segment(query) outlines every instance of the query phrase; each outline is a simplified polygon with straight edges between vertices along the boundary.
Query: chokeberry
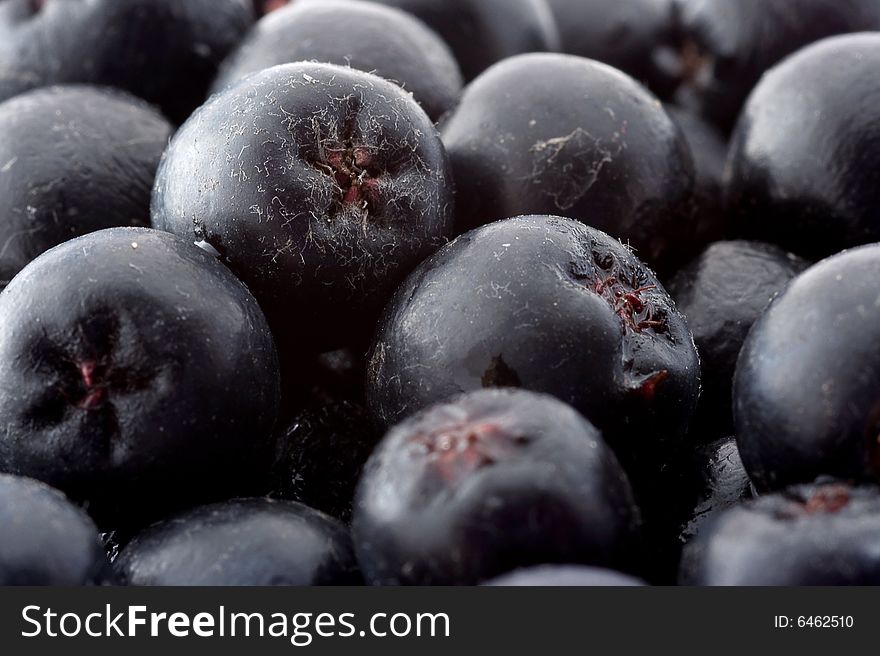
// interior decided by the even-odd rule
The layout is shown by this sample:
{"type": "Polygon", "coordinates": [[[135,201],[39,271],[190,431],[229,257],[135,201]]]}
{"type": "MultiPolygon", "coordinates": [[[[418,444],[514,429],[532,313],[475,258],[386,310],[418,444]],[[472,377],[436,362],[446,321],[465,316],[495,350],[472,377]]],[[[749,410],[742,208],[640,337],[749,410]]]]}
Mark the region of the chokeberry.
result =
{"type": "Polygon", "coordinates": [[[354,557],[349,530],[336,520],[298,503],[263,499],[243,499],[198,508],[148,528],[125,547],[114,564],[124,582],[129,585],[146,586],[294,586],[358,584],[361,580],[354,557]]]}
{"type": "Polygon", "coordinates": [[[419,18],[446,40],[456,57],[467,81],[472,79],[489,66],[503,59],[522,53],[541,51],[557,51],[560,46],[559,33],[551,11],[544,0],[417,0],[370,0],[407,11],[419,18]]]}
{"type": "Polygon", "coordinates": [[[202,102],[222,60],[236,47],[254,22],[253,10],[248,0],[90,0],[84,3],[61,0],[7,0],[0,5],[0,100],[31,89],[54,84],[87,83],[121,88],[161,107],[167,116],[180,123],[202,102]]]}
{"type": "Polygon", "coordinates": [[[576,56],[555,54],[530,54],[511,58],[493,66],[467,87],[458,106],[443,123],[443,140],[451,159],[456,185],[456,228],[459,233],[496,220],[523,214],[549,214],[574,218],[630,243],[644,261],[654,266],[667,264],[668,257],[692,231],[693,161],[682,133],[655,97],[632,78],[604,64],[576,56]]]}
{"type": "Polygon", "coordinates": [[[625,475],[597,429],[571,408],[551,397],[518,390],[480,390],[420,412],[392,429],[371,456],[358,487],[353,518],[353,531],[357,556],[367,581],[373,584],[474,584],[522,566],[552,563],[580,563],[616,567],[633,567],[639,516],[625,475]]]}
{"type": "Polygon", "coordinates": [[[264,477],[271,453],[270,435],[275,421],[279,394],[278,358],[266,320],[248,289],[208,253],[170,234],[143,228],[114,228],[85,235],[49,250],[25,267],[0,295],[0,470],[41,479],[87,505],[95,518],[114,527],[144,522],[170,510],[242,492],[253,478],[264,477]]]}
{"type": "Polygon", "coordinates": [[[654,274],[625,246],[603,233],[572,220],[533,215],[497,222],[459,237],[419,266],[389,303],[378,330],[368,366],[367,392],[370,411],[381,426],[390,427],[410,414],[462,392],[497,387],[515,387],[552,394],[576,408],[602,431],[638,487],[641,472],[657,473],[686,430],[699,393],[699,358],[686,322],[654,274]]]}
{"type": "Polygon", "coordinates": [[[737,359],[751,327],[776,295],[783,291],[789,282],[808,267],[807,262],[772,245],[746,241],[723,241],[712,244],[691,263],[670,280],[667,287],[681,312],[686,316],[701,358],[703,390],[692,427],[709,440],[733,433],[732,404],[732,388],[737,359]]]}
{"type": "Polygon", "coordinates": [[[408,13],[373,3],[357,2],[353,0],[298,0],[261,20],[234,54],[226,60],[214,85],[215,91],[221,91],[248,74],[276,65],[300,61],[314,61],[342,65],[369,72],[397,83],[410,93],[435,122],[455,104],[463,84],[457,62],[445,42],[434,32],[408,13]]]}
{"type": "MultiPolygon", "coordinates": [[[[841,33],[880,29],[880,3],[874,0],[765,0],[674,0],[677,8],[677,35],[673,48],[660,47],[655,57],[665,67],[667,75],[679,79],[672,97],[677,101],[727,131],[733,126],[745,100],[764,72],[788,55],[819,39],[841,33]]],[[[779,116],[791,116],[786,109],[779,108],[779,116]]]]}
{"type": "Polygon", "coordinates": [[[122,92],[83,86],[68,86],[34,90],[0,104],[0,187],[0,289],[30,261],[53,246],[86,233],[119,225],[148,226],[150,221],[150,194],[158,164],[173,129],[159,113],[142,101],[122,92]]]}
{"type": "Polygon", "coordinates": [[[631,587],[646,585],[642,581],[629,575],[614,571],[596,567],[567,565],[547,565],[521,569],[498,577],[482,585],[498,587],[631,587]]]}
{"type": "Polygon", "coordinates": [[[95,525],[85,512],[68,501],[63,494],[38,481],[0,473],[0,525],[4,526],[0,540],[0,586],[20,585],[33,586],[67,586],[98,585],[113,581],[112,573],[95,525]]]}
{"type": "Polygon", "coordinates": [[[880,560],[876,548],[880,535],[880,494],[874,487],[853,487],[831,481],[823,481],[815,484],[798,486],[779,493],[763,496],[723,512],[685,551],[681,572],[681,583],[688,585],[719,586],[807,586],[830,585],[877,585],[880,581],[880,560]]]}
{"type": "Polygon", "coordinates": [[[811,482],[819,476],[828,475],[847,480],[858,479],[880,480],[880,348],[880,244],[850,250],[817,264],[794,279],[761,316],[752,329],[740,355],[734,381],[734,419],[742,461],[760,489],[778,489],[791,484],[811,482]]]}
{"type": "Polygon", "coordinates": [[[208,102],[176,133],[157,174],[152,206],[153,225],[193,241],[208,243],[251,289],[266,313],[283,354],[306,352],[318,353],[345,345],[371,330],[377,313],[409,271],[443,244],[452,230],[453,194],[446,153],[431,120],[411,97],[397,85],[370,74],[334,65],[303,62],[273,67],[246,77],[208,102]]]}
{"type": "Polygon", "coordinates": [[[880,241],[880,223],[876,219],[876,209],[880,203],[880,108],[874,100],[880,93],[880,82],[875,74],[880,62],[880,33],[864,33],[829,38],[799,51],[767,73],[753,92],[741,116],[732,141],[725,195],[731,213],[732,229],[751,237],[773,242],[799,254],[815,259],[834,254],[845,248],[880,241]]]}

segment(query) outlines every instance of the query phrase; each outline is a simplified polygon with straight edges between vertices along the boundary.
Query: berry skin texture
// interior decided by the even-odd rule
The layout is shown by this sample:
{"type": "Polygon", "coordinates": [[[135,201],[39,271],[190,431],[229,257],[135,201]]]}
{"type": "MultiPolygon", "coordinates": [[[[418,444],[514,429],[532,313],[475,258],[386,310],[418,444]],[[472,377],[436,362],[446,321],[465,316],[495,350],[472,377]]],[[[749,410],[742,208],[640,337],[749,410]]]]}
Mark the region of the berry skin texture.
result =
{"type": "Polygon", "coordinates": [[[152,213],[154,227],[175,233],[191,241],[207,241],[249,287],[265,309],[282,354],[306,350],[317,353],[346,345],[352,337],[370,330],[380,309],[409,271],[443,244],[452,230],[453,193],[446,154],[432,122],[410,96],[396,85],[367,73],[328,64],[294,63],[256,72],[210,100],[180,129],[163,158],[154,189],[152,213]]]}
{"type": "Polygon", "coordinates": [[[719,513],[753,496],[754,488],[741,460],[735,437],[728,437],[713,441],[707,441],[692,431],[686,444],[682,445],[658,477],[652,488],[641,502],[646,522],[646,534],[651,543],[650,555],[653,559],[650,580],[655,585],[673,585],[677,580],[683,547],[705,531],[719,513]]]}
{"type": "Polygon", "coordinates": [[[605,569],[585,566],[563,565],[547,565],[522,569],[498,577],[482,584],[486,586],[499,587],[633,587],[646,585],[644,582],[629,575],[605,569]]]}
{"type": "Polygon", "coordinates": [[[760,490],[780,489],[791,484],[809,482],[824,474],[847,480],[880,480],[880,335],[877,330],[880,325],[880,245],[871,245],[845,252],[817,264],[792,281],[755,324],[740,355],[734,383],[734,412],[737,437],[744,465],[760,490]]]}
{"type": "Polygon", "coordinates": [[[701,536],[686,548],[681,571],[681,583],[685,585],[714,586],[812,586],[877,585],[880,580],[880,561],[876,548],[880,535],[880,495],[875,487],[854,487],[826,480],[814,484],[797,486],[778,493],[760,497],[724,512],[701,536]]]}
{"type": "Polygon", "coordinates": [[[0,104],[0,184],[0,290],[29,262],[48,249],[70,239],[89,232],[118,225],[149,226],[150,194],[159,160],[172,132],[172,126],[151,107],[125,93],[82,86],[40,88],[0,104]]]}
{"type": "Polygon", "coordinates": [[[682,109],[673,105],[665,105],[667,112],[681,130],[685,140],[689,147],[693,158],[695,174],[694,183],[694,201],[696,217],[692,233],[687,240],[678,243],[676,253],[682,253],[676,258],[685,261],[697,256],[701,251],[712,243],[724,239],[729,229],[727,216],[723,201],[724,175],[729,147],[727,137],[692,111],[682,109]]]}
{"type": "Polygon", "coordinates": [[[253,8],[248,0],[92,0],[86,2],[71,2],[67,0],[7,0],[0,4],[0,98],[5,99],[34,88],[56,84],[84,83],[120,88],[159,106],[171,120],[180,123],[202,102],[222,60],[234,49],[254,22],[253,8]]]}
{"type": "Polygon", "coordinates": [[[647,263],[657,266],[678,241],[686,238],[692,228],[693,163],[685,139],[657,99],[632,78],[604,64],[574,56],[554,54],[530,54],[511,58],[492,67],[467,87],[457,109],[443,122],[443,140],[452,162],[457,189],[456,232],[462,232],[499,219],[524,214],[550,214],[574,218],[630,243],[647,263]]]}
{"type": "Polygon", "coordinates": [[[386,309],[373,346],[368,367],[367,392],[369,408],[379,425],[389,427],[416,411],[460,393],[491,387],[516,387],[551,394],[574,407],[599,428],[633,478],[635,469],[659,470],[671,444],[684,434],[699,392],[699,361],[688,326],[655,276],[628,249],[607,235],[569,219],[533,215],[500,221],[461,236],[425,262],[404,283],[386,309]]]}
{"type": "Polygon", "coordinates": [[[731,148],[725,196],[736,228],[743,234],[775,243],[814,260],[850,247],[880,241],[880,226],[875,217],[880,198],[880,108],[875,100],[880,94],[880,83],[875,74],[880,62],[880,33],[866,33],[829,38],[802,50],[767,73],[749,99],[738,124],[731,148]]]}
{"type": "Polygon", "coordinates": [[[114,565],[125,584],[136,586],[289,586],[356,585],[362,581],[357,569],[348,529],[336,520],[298,503],[257,499],[241,499],[198,508],[150,527],[124,548],[114,565]]]}
{"type": "Polygon", "coordinates": [[[95,525],[85,512],[72,504],[61,493],[38,481],[0,473],[0,521],[4,529],[0,541],[0,586],[75,586],[104,584],[112,581],[112,573],[95,525]]]}
{"type": "Polygon", "coordinates": [[[434,122],[453,107],[464,84],[456,60],[446,44],[439,36],[410,14],[377,4],[358,2],[354,0],[299,0],[261,20],[240,47],[224,64],[214,86],[214,91],[221,91],[248,74],[276,65],[300,61],[315,61],[353,67],[395,82],[408,91],[434,122]]]}
{"type": "Polygon", "coordinates": [[[686,316],[701,358],[703,375],[703,389],[693,425],[710,440],[734,432],[731,407],[732,385],[737,359],[750,329],[773,298],[785,289],[789,282],[809,266],[807,262],[772,245],[746,241],[723,241],[712,244],[690,264],[671,279],[666,286],[680,311],[686,316]]]}
{"type": "MultiPolygon", "coordinates": [[[[880,4],[875,0],[738,0],[676,0],[678,19],[678,45],[669,52],[657,54],[667,63],[668,74],[678,77],[679,83],[673,95],[675,101],[699,114],[725,131],[729,131],[735,122],[744,102],[763,74],[786,56],[817,40],[837,34],[880,29],[880,4]]],[[[780,117],[791,117],[790,112],[778,107],[780,117]]],[[[798,125],[801,117],[790,124],[798,125]]]]}
{"type": "Polygon", "coordinates": [[[447,42],[455,55],[466,80],[472,80],[484,70],[496,62],[522,53],[560,50],[560,37],[552,13],[544,0],[417,0],[370,0],[409,12],[424,22],[447,42]]]}
{"type": "Polygon", "coordinates": [[[677,478],[674,483],[677,496],[676,507],[685,513],[679,527],[678,539],[681,544],[685,544],[698,537],[706,526],[721,512],[753,496],[752,484],[742,464],[735,437],[727,437],[708,444],[698,446],[673,467],[673,472],[677,478]]]}
{"type": "Polygon", "coordinates": [[[639,522],[628,480],[598,431],[574,410],[551,397],[518,390],[482,390],[420,412],[389,431],[369,460],[357,490],[352,526],[356,553],[368,584],[471,585],[519,567],[548,563],[580,563],[614,567],[629,567],[639,522]]]}
{"type": "Polygon", "coordinates": [[[34,260],[0,294],[0,466],[0,470],[41,479],[87,505],[100,524],[141,526],[158,515],[206,499],[227,498],[259,473],[277,411],[280,388],[277,356],[265,318],[244,285],[207,253],[169,234],[141,228],[114,228],[86,235],[56,247],[34,260]]]}
{"type": "Polygon", "coordinates": [[[676,17],[673,0],[628,0],[624,2],[617,0],[547,0],[560,32],[563,52],[597,60],[624,71],[662,97],[676,81],[668,72],[657,54],[675,41],[676,17]]]}

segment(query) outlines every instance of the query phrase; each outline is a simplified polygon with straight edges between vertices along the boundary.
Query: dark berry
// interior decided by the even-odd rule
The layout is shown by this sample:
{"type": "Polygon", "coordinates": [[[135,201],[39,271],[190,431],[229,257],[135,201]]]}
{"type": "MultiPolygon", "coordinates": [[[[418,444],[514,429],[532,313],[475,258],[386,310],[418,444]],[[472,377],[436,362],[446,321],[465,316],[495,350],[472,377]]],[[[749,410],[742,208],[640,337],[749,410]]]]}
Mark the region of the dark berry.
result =
{"type": "Polygon", "coordinates": [[[118,225],[149,226],[150,192],[161,155],[173,129],[155,110],[125,93],[81,86],[48,88],[30,92],[0,104],[0,195],[0,290],[29,262],[48,249],[62,242],[89,232],[118,225]]]}
{"type": "Polygon", "coordinates": [[[245,78],[207,103],[178,131],[165,156],[157,177],[152,206],[154,226],[213,247],[256,295],[269,319],[281,350],[320,352],[340,346],[371,330],[376,315],[408,271],[445,242],[453,220],[453,195],[445,150],[430,119],[403,89],[368,73],[328,64],[298,63],[274,67],[245,78]]]}
{"type": "Polygon", "coordinates": [[[675,40],[677,23],[674,0],[547,0],[560,31],[562,51],[604,62],[627,73],[661,95],[670,91],[675,82],[661,56],[675,40]]]}
{"type": "Polygon", "coordinates": [[[372,0],[380,3],[398,8],[415,15],[446,40],[456,57],[466,80],[472,79],[485,69],[501,60],[518,54],[539,51],[557,51],[560,45],[559,35],[552,13],[544,0],[372,0]]]}
{"type": "Polygon", "coordinates": [[[792,281],[755,324],[740,355],[735,375],[734,408],[736,431],[743,462],[760,489],[778,489],[794,483],[810,482],[822,474],[845,479],[880,479],[880,331],[880,244],[848,251],[817,264],[792,281]]]}
{"type": "Polygon", "coordinates": [[[106,557],[96,527],[85,512],[72,504],[59,492],[35,480],[0,474],[0,525],[3,529],[0,539],[0,586],[75,586],[104,584],[112,579],[109,562],[106,557]]]}
{"type": "Polygon", "coordinates": [[[390,426],[412,413],[461,392],[493,387],[518,387],[551,394],[574,406],[601,430],[633,478],[635,469],[659,470],[670,446],[684,433],[697,400],[699,385],[699,361],[688,326],[655,276],[627,248],[605,234],[569,219],[535,216],[503,220],[461,236],[425,262],[408,278],[384,312],[368,366],[368,398],[371,411],[380,424],[390,426]]]}
{"type": "Polygon", "coordinates": [[[300,61],[314,61],[342,65],[369,72],[397,83],[410,93],[435,122],[455,104],[463,83],[457,62],[444,41],[435,33],[409,14],[389,7],[352,0],[299,0],[260,21],[236,53],[226,61],[214,86],[216,91],[220,91],[248,74],[276,65],[300,61]]]}
{"type": "Polygon", "coordinates": [[[672,585],[677,579],[683,545],[699,535],[718,513],[752,495],[753,487],[740,459],[735,438],[729,437],[712,442],[692,433],[688,444],[683,444],[643,496],[642,502],[646,517],[645,536],[651,547],[647,552],[650,558],[647,574],[654,585],[672,585]]]}
{"type": "Polygon", "coordinates": [[[629,76],[603,64],[571,55],[533,54],[511,58],[493,67],[468,86],[458,107],[443,124],[443,139],[452,162],[457,189],[456,226],[458,233],[498,219],[524,214],[550,214],[574,218],[630,243],[648,264],[661,263],[666,254],[691,232],[693,167],[688,147],[681,133],[656,98],[629,76]]]}
{"type": "Polygon", "coordinates": [[[0,4],[0,100],[33,88],[61,83],[90,83],[121,88],[160,106],[171,119],[181,122],[203,101],[220,63],[237,45],[253,23],[253,11],[248,0],[91,0],[87,2],[62,0],[7,0],[0,4]]]}
{"type": "MultiPolygon", "coordinates": [[[[764,72],[788,55],[816,40],[840,33],[880,29],[880,4],[875,0],[690,0],[675,0],[678,7],[678,43],[672,50],[658,52],[659,60],[665,62],[668,74],[678,78],[678,87],[674,94],[676,102],[693,110],[727,131],[732,127],[745,100],[764,72]]],[[[792,118],[791,114],[779,107],[778,116],[792,118]]],[[[802,107],[812,106],[811,102],[805,101],[802,107]]]]}
{"type": "Polygon", "coordinates": [[[124,582],[136,586],[302,586],[358,584],[361,580],[355,561],[348,530],[338,521],[298,503],[260,499],[244,499],[198,508],[151,527],[134,539],[122,552],[114,564],[124,582]]]}
{"type": "Polygon", "coordinates": [[[629,575],[606,569],[586,566],[564,565],[546,565],[522,569],[498,577],[482,585],[498,587],[626,587],[643,586],[645,583],[629,575]]]}
{"type": "Polygon", "coordinates": [[[738,356],[752,326],[775,296],[785,289],[790,281],[808,267],[807,262],[772,245],[745,241],[726,241],[713,244],[689,265],[670,280],[667,287],[681,312],[686,316],[701,358],[703,390],[694,422],[707,439],[712,439],[734,432],[731,407],[732,383],[738,356]]]}
{"type": "Polygon", "coordinates": [[[689,452],[672,467],[673,482],[671,486],[678,498],[674,502],[676,512],[682,512],[678,519],[677,536],[680,544],[688,543],[701,534],[703,530],[720,512],[754,496],[753,486],[743,466],[735,438],[728,437],[700,446],[689,452]]]}
{"type": "Polygon", "coordinates": [[[34,260],[0,294],[0,469],[44,480],[89,506],[90,513],[114,526],[135,523],[204,498],[229,497],[260,471],[277,410],[279,387],[277,358],[269,329],[256,301],[233,275],[210,255],[172,235],[147,229],[114,227],[63,243],[34,260]]]}
{"type": "Polygon", "coordinates": [[[371,457],[358,487],[353,519],[354,546],[366,580],[373,584],[473,584],[519,567],[547,563],[579,563],[629,568],[639,520],[627,479],[599,432],[574,410],[551,397],[518,390],[481,390],[419,413],[392,429],[371,457]]]}
{"type": "Polygon", "coordinates": [[[823,482],[812,485],[803,485],[750,501],[726,511],[686,549],[681,572],[682,583],[689,585],[718,586],[808,586],[831,585],[880,585],[880,556],[876,547],[880,538],[880,492],[874,487],[856,488],[834,482],[823,482]]]}
{"type": "Polygon", "coordinates": [[[674,259],[684,261],[697,256],[703,248],[715,241],[723,239],[729,231],[728,220],[723,201],[724,177],[728,151],[728,142],[723,134],[692,111],[685,110],[673,105],[666,105],[666,110],[681,130],[692,154],[695,172],[694,187],[694,211],[696,216],[693,226],[693,231],[689,238],[678,242],[674,259]]]}
{"type": "Polygon", "coordinates": [[[880,241],[880,224],[875,213],[880,201],[880,106],[874,100],[880,93],[876,71],[880,63],[880,33],[834,37],[808,47],[767,73],[751,96],[739,122],[731,147],[726,195],[736,229],[743,234],[777,243],[804,256],[820,258],[853,246],[880,241]]]}

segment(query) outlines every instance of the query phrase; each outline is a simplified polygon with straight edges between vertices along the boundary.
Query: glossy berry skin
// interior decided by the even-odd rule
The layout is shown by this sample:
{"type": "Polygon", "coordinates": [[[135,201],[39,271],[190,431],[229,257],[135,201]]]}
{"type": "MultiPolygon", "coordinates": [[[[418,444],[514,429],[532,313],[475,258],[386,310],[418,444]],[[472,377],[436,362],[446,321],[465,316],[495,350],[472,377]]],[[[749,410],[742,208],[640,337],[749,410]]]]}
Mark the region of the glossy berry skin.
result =
{"type": "Polygon", "coordinates": [[[647,263],[656,264],[690,231],[694,165],[680,131],[656,99],[632,78],[603,64],[575,56],[552,54],[532,54],[511,58],[492,67],[467,87],[459,105],[443,124],[443,140],[451,159],[457,187],[456,229],[459,233],[495,220],[522,214],[550,214],[574,218],[630,243],[647,263]]]}
{"type": "Polygon", "coordinates": [[[299,0],[261,20],[236,52],[226,61],[214,86],[214,91],[221,91],[248,74],[276,65],[300,61],[315,61],[341,65],[372,73],[399,84],[410,93],[435,122],[454,105],[464,83],[456,60],[446,44],[439,36],[410,14],[377,4],[345,0],[299,0]]]}
{"type": "Polygon", "coordinates": [[[501,221],[461,236],[425,262],[401,286],[382,318],[369,362],[367,393],[371,412],[381,425],[391,426],[411,413],[461,392],[490,387],[516,387],[551,394],[573,406],[599,428],[627,468],[659,469],[670,445],[684,433],[698,398],[699,362],[688,326],[655,276],[629,250],[605,234],[569,219],[533,215],[501,221]]]}
{"type": "Polygon", "coordinates": [[[791,250],[817,259],[853,246],[880,241],[880,225],[875,218],[880,195],[880,109],[874,100],[880,93],[880,83],[874,75],[880,63],[880,33],[867,33],[830,38],[802,50],[769,72],[754,91],[740,119],[731,147],[726,195],[735,226],[743,233],[777,243],[791,250]]]}
{"type": "Polygon", "coordinates": [[[197,501],[235,494],[261,467],[277,411],[279,384],[277,355],[264,316],[244,285],[210,255],[170,234],[139,228],[116,228],[93,233],[62,244],[31,262],[0,295],[0,470],[42,479],[88,505],[92,515],[115,527],[143,521],[197,501]]]}
{"type": "Polygon", "coordinates": [[[298,503],[255,499],[243,499],[198,508],[149,528],[137,537],[124,549],[114,564],[124,583],[137,586],[308,586],[358,584],[360,580],[348,530],[338,521],[298,503]]]}
{"type": "Polygon", "coordinates": [[[711,440],[733,430],[731,403],[733,379],[738,356],[752,326],[776,295],[783,291],[789,282],[809,266],[806,261],[769,244],[745,241],[721,241],[711,245],[691,263],[670,280],[667,287],[681,312],[686,316],[701,358],[703,388],[695,421],[699,423],[699,431],[711,440]]]}
{"type": "Polygon", "coordinates": [[[183,121],[203,100],[220,63],[236,46],[254,22],[253,10],[248,0],[92,0],[86,2],[71,2],[67,0],[7,0],[0,5],[0,100],[33,88],[55,84],[86,83],[122,88],[160,107],[175,122],[183,121]]]}
{"type": "Polygon", "coordinates": [[[675,509],[684,513],[679,517],[678,540],[680,544],[686,544],[698,537],[719,513],[754,496],[753,486],[740,458],[736,438],[726,437],[690,450],[672,468],[674,481],[670,487],[675,490],[676,496],[675,509]]]}
{"type": "Polygon", "coordinates": [[[853,487],[830,481],[798,486],[779,493],[764,496],[731,509],[722,514],[706,532],[686,549],[680,580],[687,585],[716,586],[784,586],[877,585],[880,580],[880,560],[876,547],[880,534],[880,495],[875,487],[853,487]]]}
{"type": "Polygon", "coordinates": [[[793,483],[809,482],[823,474],[845,479],[880,479],[880,353],[878,349],[880,318],[880,246],[872,245],[848,251],[819,263],[792,281],[755,324],[741,353],[737,367],[734,388],[734,413],[742,460],[756,484],[763,489],[779,489],[793,483]]]}
{"type": "Polygon", "coordinates": [[[521,569],[498,577],[484,583],[485,586],[500,587],[633,587],[646,585],[645,583],[629,575],[597,567],[566,565],[546,565],[521,569]]]}
{"type": "Polygon", "coordinates": [[[677,23],[674,0],[547,0],[560,31],[562,52],[594,59],[618,68],[646,85],[659,95],[667,93],[674,82],[660,54],[675,41],[677,23]]]}
{"type": "Polygon", "coordinates": [[[368,331],[380,309],[406,274],[444,243],[453,223],[453,193],[446,154],[431,120],[402,88],[367,73],[328,64],[298,63],[274,67],[252,75],[210,100],[182,127],[170,145],[157,176],[152,205],[153,227],[173,232],[190,241],[207,241],[250,288],[265,310],[282,351],[326,351],[346,344],[352,337],[368,331]]]}
{"type": "Polygon", "coordinates": [[[575,563],[629,567],[639,520],[627,479],[599,432],[573,409],[550,397],[517,390],[482,390],[420,412],[390,430],[371,457],[358,486],[353,517],[353,533],[357,558],[370,584],[472,585],[518,567],[548,563],[575,563]]]}
{"type": "Polygon", "coordinates": [[[106,557],[95,525],[84,511],[70,503],[61,493],[38,481],[0,473],[0,520],[4,528],[0,542],[0,586],[67,586],[100,585],[112,579],[109,562],[106,557]]]}
{"type": "MultiPolygon", "coordinates": [[[[836,34],[880,29],[880,2],[874,0],[750,0],[677,0],[679,21],[679,44],[674,50],[660,55],[667,63],[668,75],[678,75],[679,83],[673,97],[678,103],[690,108],[724,130],[731,130],[747,97],[765,72],[787,56],[815,41],[836,34]]],[[[786,116],[786,110],[780,110],[779,117],[786,116]]]]}
{"type": "Polygon", "coordinates": [[[42,88],[0,104],[0,186],[0,290],[31,260],[57,244],[89,232],[118,225],[149,226],[150,193],[158,164],[172,131],[171,125],[153,109],[141,101],[121,92],[80,86],[42,88]]]}
{"type": "Polygon", "coordinates": [[[544,0],[417,0],[370,0],[409,12],[424,22],[447,42],[455,55],[466,80],[471,80],[494,63],[521,53],[558,50],[560,45],[559,34],[552,13],[544,0]]]}
{"type": "Polygon", "coordinates": [[[702,533],[719,513],[740,502],[753,496],[754,488],[741,460],[735,437],[728,437],[716,440],[706,439],[699,426],[668,460],[649,488],[640,494],[639,500],[646,519],[646,534],[651,546],[649,552],[651,569],[647,572],[654,585],[673,585],[677,579],[683,546],[702,533]]]}
{"type": "Polygon", "coordinates": [[[693,231],[688,239],[680,241],[676,252],[681,254],[680,261],[686,261],[699,255],[702,250],[710,244],[723,239],[729,231],[728,219],[723,199],[725,169],[728,152],[728,142],[725,135],[694,112],[672,105],[665,105],[667,112],[681,130],[693,158],[695,175],[694,182],[694,201],[696,217],[693,226],[693,231]]]}

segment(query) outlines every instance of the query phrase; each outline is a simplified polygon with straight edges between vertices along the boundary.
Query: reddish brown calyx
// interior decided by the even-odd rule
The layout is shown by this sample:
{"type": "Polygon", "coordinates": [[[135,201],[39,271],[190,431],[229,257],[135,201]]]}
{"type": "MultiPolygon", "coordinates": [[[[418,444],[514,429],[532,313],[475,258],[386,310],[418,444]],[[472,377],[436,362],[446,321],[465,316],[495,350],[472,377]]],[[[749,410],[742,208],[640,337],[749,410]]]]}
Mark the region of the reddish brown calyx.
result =
{"type": "Polygon", "coordinates": [[[641,296],[643,293],[654,290],[657,287],[653,285],[647,285],[628,292],[620,291],[615,292],[616,299],[615,304],[618,314],[625,315],[626,320],[633,320],[636,315],[644,312],[648,307],[641,296]]]}
{"type": "Polygon", "coordinates": [[[646,300],[643,295],[656,289],[656,285],[647,285],[639,287],[634,287],[626,284],[616,276],[611,275],[605,278],[600,278],[593,287],[594,291],[607,300],[623,323],[624,327],[638,333],[647,329],[662,330],[665,325],[663,319],[656,311],[650,300],[646,300]]]}
{"type": "Polygon", "coordinates": [[[707,54],[695,41],[688,39],[681,46],[679,50],[680,74],[681,79],[684,84],[691,85],[695,84],[699,85],[711,60],[707,54]]]}
{"type": "Polygon", "coordinates": [[[830,485],[819,488],[804,504],[804,511],[809,514],[830,513],[835,513],[847,506],[851,498],[848,489],[842,485],[830,485]]]}
{"type": "Polygon", "coordinates": [[[326,163],[337,186],[341,193],[341,204],[349,206],[356,206],[364,210],[369,210],[378,203],[379,195],[379,174],[375,167],[374,158],[369,149],[362,147],[352,147],[330,151],[326,159],[326,163]]]}
{"type": "Polygon", "coordinates": [[[489,423],[460,424],[441,429],[433,433],[415,437],[412,441],[424,448],[430,464],[446,482],[452,483],[473,472],[495,464],[499,450],[506,442],[504,433],[498,425],[489,423]]]}
{"type": "Polygon", "coordinates": [[[97,374],[98,365],[93,361],[85,361],[78,364],[78,367],[84,392],[76,403],[77,407],[86,410],[93,410],[100,407],[105,399],[106,395],[106,388],[100,384],[97,374]]]}

